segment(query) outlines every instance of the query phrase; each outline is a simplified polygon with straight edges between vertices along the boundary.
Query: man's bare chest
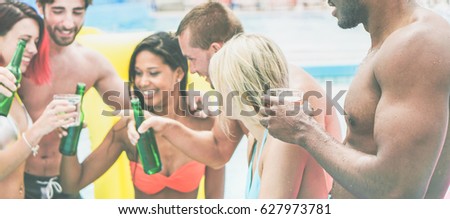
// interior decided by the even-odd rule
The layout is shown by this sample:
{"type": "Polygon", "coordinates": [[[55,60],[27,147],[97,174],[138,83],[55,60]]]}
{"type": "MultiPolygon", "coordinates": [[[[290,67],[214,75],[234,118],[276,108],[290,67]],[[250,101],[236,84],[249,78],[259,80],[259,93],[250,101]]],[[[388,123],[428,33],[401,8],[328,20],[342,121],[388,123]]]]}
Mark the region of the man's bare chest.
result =
{"type": "Polygon", "coordinates": [[[377,107],[381,94],[378,84],[374,75],[373,67],[370,62],[361,65],[358,70],[350,86],[346,97],[344,109],[346,114],[345,116],[349,131],[355,135],[369,135],[373,133],[374,121],[377,107]]]}

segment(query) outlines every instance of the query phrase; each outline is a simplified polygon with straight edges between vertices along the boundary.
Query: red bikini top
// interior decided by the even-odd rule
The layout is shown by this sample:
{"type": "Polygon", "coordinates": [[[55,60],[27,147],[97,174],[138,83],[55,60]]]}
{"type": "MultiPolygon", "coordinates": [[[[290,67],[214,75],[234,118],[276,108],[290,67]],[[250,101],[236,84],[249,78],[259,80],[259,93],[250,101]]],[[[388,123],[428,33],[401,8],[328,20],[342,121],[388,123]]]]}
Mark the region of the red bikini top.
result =
{"type": "Polygon", "coordinates": [[[145,193],[151,195],[155,194],[167,187],[173,190],[184,193],[191,192],[198,188],[201,180],[204,175],[205,171],[205,165],[196,161],[192,161],[184,165],[169,176],[166,176],[160,173],[149,175],[144,173],[143,168],[141,164],[136,162],[130,161],[130,168],[133,182],[136,188],[145,193]]]}

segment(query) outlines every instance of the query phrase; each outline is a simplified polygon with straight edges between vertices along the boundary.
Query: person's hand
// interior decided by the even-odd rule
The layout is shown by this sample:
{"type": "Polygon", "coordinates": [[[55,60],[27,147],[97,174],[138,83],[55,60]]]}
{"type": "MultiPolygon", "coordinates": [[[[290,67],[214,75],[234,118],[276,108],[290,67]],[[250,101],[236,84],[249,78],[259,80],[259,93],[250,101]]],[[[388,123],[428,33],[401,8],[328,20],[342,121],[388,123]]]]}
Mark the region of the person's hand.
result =
{"type": "Polygon", "coordinates": [[[132,145],[136,145],[140,137],[140,135],[137,131],[135,125],[136,124],[134,120],[135,119],[129,119],[127,126],[127,133],[129,140],[132,145]]]}
{"type": "MultiPolygon", "coordinates": [[[[64,138],[62,137],[67,136],[68,133],[66,128],[60,127],[56,129],[57,134],[58,132],[58,137],[60,138],[64,138]]],[[[87,123],[85,122],[82,123],[82,127],[83,129],[87,128],[87,123]]]]}
{"type": "Polygon", "coordinates": [[[145,115],[146,119],[136,131],[136,127],[135,129],[136,124],[133,118],[128,123],[128,129],[127,133],[130,141],[133,145],[136,145],[140,137],[140,134],[145,133],[148,129],[152,128],[156,134],[157,133],[163,134],[174,121],[174,120],[167,118],[159,116],[156,116],[148,114],[149,115],[145,115]]]}
{"type": "MultiPolygon", "coordinates": [[[[119,110],[113,112],[115,113],[113,115],[119,116],[126,119],[127,127],[127,133],[129,140],[132,145],[136,145],[140,137],[140,136],[135,127],[135,123],[133,110],[131,109],[127,109],[123,110],[119,110]]],[[[144,117],[146,117],[146,119],[149,115],[150,114],[146,111],[144,111],[144,117]]]]}
{"type": "Polygon", "coordinates": [[[0,67],[0,94],[2,94],[8,97],[12,96],[13,92],[14,92],[17,90],[17,86],[15,85],[16,79],[14,75],[7,69],[3,67],[0,67]]]}
{"type": "Polygon", "coordinates": [[[127,134],[131,144],[136,145],[140,137],[140,133],[144,133],[150,128],[154,128],[152,129],[156,132],[162,132],[166,127],[172,120],[164,117],[153,115],[149,112],[148,111],[144,111],[144,116],[146,120],[141,124],[141,128],[146,123],[145,128],[140,131],[141,129],[136,130],[136,125],[133,114],[132,110],[130,110],[127,115],[130,115],[126,117],[128,121],[127,122],[127,134]]]}
{"type": "Polygon", "coordinates": [[[193,115],[194,117],[201,118],[207,118],[212,115],[208,108],[204,108],[203,101],[204,92],[200,92],[201,95],[199,96],[189,97],[189,95],[186,99],[190,115],[193,115]]]}
{"type": "Polygon", "coordinates": [[[289,103],[286,99],[283,104],[279,102],[279,98],[277,97],[265,95],[262,99],[264,107],[260,109],[260,114],[264,117],[260,120],[260,124],[267,128],[272,136],[282,141],[293,144],[303,145],[302,135],[306,133],[310,127],[315,126],[317,122],[309,115],[307,113],[313,112],[306,101],[301,105],[293,103],[289,103]]]}
{"type": "Polygon", "coordinates": [[[74,122],[77,115],[76,108],[74,105],[65,100],[53,100],[46,108],[43,113],[39,118],[34,124],[33,127],[39,127],[36,129],[40,132],[41,136],[43,136],[55,130],[59,130],[60,134],[64,135],[66,132],[60,127],[68,125],[74,122]]]}

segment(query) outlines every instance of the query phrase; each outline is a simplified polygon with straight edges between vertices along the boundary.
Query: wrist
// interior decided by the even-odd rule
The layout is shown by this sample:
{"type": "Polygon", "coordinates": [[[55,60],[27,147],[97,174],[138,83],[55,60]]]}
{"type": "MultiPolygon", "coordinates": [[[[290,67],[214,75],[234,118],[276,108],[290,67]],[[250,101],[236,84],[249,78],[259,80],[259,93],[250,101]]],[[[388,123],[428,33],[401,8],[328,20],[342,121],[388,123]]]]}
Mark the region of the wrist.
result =
{"type": "Polygon", "coordinates": [[[41,133],[35,126],[33,126],[24,132],[22,133],[26,135],[26,138],[31,145],[37,145],[40,141],[43,135],[41,133]]]}
{"type": "Polygon", "coordinates": [[[303,131],[302,137],[300,139],[303,143],[305,149],[310,150],[315,150],[312,148],[324,146],[326,143],[327,145],[329,141],[333,139],[317,122],[315,125],[311,125],[307,130],[309,131],[303,131]]]}
{"type": "Polygon", "coordinates": [[[310,121],[303,124],[298,123],[295,127],[295,133],[294,137],[296,144],[301,146],[305,148],[306,149],[310,148],[312,146],[316,145],[317,142],[316,142],[319,138],[320,129],[317,129],[317,126],[314,124],[318,124],[313,120],[315,119],[310,118],[310,121]]]}
{"type": "Polygon", "coordinates": [[[38,144],[40,140],[40,137],[36,137],[33,133],[32,131],[27,131],[22,133],[22,136],[21,136],[24,142],[28,147],[31,151],[33,156],[35,156],[38,154],[39,146],[38,144]]]}

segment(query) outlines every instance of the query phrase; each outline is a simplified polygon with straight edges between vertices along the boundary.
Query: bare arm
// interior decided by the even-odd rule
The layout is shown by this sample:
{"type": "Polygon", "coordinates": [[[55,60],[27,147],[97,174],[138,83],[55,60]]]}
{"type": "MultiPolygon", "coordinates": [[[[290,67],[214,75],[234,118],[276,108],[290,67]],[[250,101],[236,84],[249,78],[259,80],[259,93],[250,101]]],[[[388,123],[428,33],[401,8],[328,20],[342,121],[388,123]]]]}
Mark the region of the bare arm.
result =
{"type": "MultiPolygon", "coordinates": [[[[72,123],[76,114],[74,106],[69,104],[67,101],[59,100],[53,100],[46,108],[42,115],[39,118],[30,128],[23,133],[28,142],[25,141],[22,136],[19,136],[19,140],[9,145],[0,145],[0,148],[5,148],[4,150],[0,150],[0,180],[7,176],[16,169],[30,156],[31,152],[30,146],[36,147],[43,136],[64,125],[72,123]]],[[[1,120],[6,122],[6,119],[1,120]]],[[[9,113],[15,113],[14,111],[9,113]]]]}
{"type": "MultiPolygon", "coordinates": [[[[214,168],[221,168],[228,162],[242,137],[244,134],[243,130],[237,121],[230,121],[230,126],[231,136],[227,136],[221,128],[217,119],[214,123],[212,131],[195,131],[174,120],[157,116],[151,116],[145,120],[138,130],[141,134],[151,127],[157,132],[159,132],[175,146],[188,156],[195,160],[214,168]]],[[[131,136],[136,136],[138,133],[132,133],[131,136]]]]}
{"type": "Polygon", "coordinates": [[[121,119],[108,133],[104,140],[95,151],[94,151],[84,160],[82,164],[79,163],[77,156],[62,156],[60,176],[61,184],[64,192],[70,194],[76,193],[83,188],[97,179],[109,169],[119,157],[123,150],[123,145],[126,138],[126,123],[125,119],[121,119]]]}
{"type": "Polygon", "coordinates": [[[448,103],[450,80],[449,82],[450,52],[436,39],[430,39],[430,35],[419,35],[404,34],[405,38],[399,37],[391,42],[385,42],[385,51],[378,51],[384,55],[377,60],[374,67],[374,75],[381,90],[381,96],[375,114],[373,136],[377,149],[376,154],[369,154],[356,150],[357,145],[346,146],[334,140],[309,118],[303,114],[297,117],[298,121],[292,128],[296,129],[295,140],[297,144],[303,145],[338,182],[354,195],[361,197],[381,198],[392,197],[410,198],[415,197],[424,197],[430,180],[441,151],[446,132],[449,108],[448,103]]]}
{"type": "Polygon", "coordinates": [[[100,54],[101,53],[92,52],[91,56],[91,60],[94,60],[93,64],[94,68],[98,73],[98,78],[95,83],[94,86],[99,93],[102,97],[104,103],[114,108],[114,110],[121,110],[130,108],[130,101],[128,89],[125,82],[121,79],[116,71],[109,61],[100,54]]]}
{"type": "MultiPolygon", "coordinates": [[[[139,130],[143,132],[152,127],[155,131],[160,132],[174,145],[190,157],[211,167],[215,168],[219,168],[225,165],[229,160],[242,137],[245,133],[243,125],[235,120],[229,120],[229,127],[231,134],[229,137],[221,128],[218,120],[215,121],[212,131],[195,131],[188,128],[176,121],[165,118],[157,117],[150,117],[144,122],[139,130]]],[[[293,78],[300,78],[299,83],[293,83],[293,87],[305,90],[317,90],[321,93],[319,85],[315,82],[309,80],[314,80],[305,72],[297,69],[291,74],[293,78]]],[[[311,97],[310,100],[311,104],[317,107],[324,108],[325,103],[323,99],[311,97]]],[[[314,116],[316,120],[323,124],[325,114],[324,113],[314,116]]],[[[134,137],[135,140],[138,133],[133,133],[134,137]]]]}
{"type": "Polygon", "coordinates": [[[225,175],[225,167],[219,169],[215,169],[208,167],[206,167],[205,176],[205,195],[206,199],[223,199],[224,197],[225,175]]]}
{"type": "MultiPolygon", "coordinates": [[[[450,175],[448,170],[450,170],[450,129],[447,127],[447,137],[443,149],[442,149],[439,161],[436,166],[433,176],[429,184],[428,190],[425,198],[433,198],[431,199],[440,198],[444,198],[447,192],[450,185],[450,175]]],[[[450,105],[450,100],[449,103],[450,105]]]]}

